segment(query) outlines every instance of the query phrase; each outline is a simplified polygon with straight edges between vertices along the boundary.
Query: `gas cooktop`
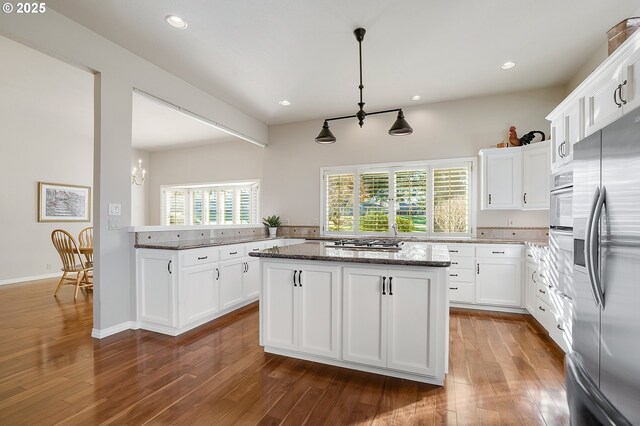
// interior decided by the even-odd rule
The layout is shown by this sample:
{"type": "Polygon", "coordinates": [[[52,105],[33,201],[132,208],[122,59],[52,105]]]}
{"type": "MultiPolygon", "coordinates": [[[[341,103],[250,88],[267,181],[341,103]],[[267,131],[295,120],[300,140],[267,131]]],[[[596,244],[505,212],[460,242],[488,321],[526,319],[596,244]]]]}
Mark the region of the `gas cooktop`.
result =
{"type": "Polygon", "coordinates": [[[333,246],[338,248],[368,250],[401,250],[404,243],[404,241],[396,239],[343,239],[333,242],[333,246]]]}

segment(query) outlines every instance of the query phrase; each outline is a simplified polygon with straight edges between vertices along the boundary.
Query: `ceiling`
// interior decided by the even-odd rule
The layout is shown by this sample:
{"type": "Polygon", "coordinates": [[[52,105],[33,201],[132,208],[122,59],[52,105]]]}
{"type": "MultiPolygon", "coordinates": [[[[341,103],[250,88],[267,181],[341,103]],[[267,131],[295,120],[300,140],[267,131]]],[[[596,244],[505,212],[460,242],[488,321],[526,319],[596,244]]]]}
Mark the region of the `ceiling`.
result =
{"type": "Polygon", "coordinates": [[[49,0],[48,6],[155,64],[270,125],[356,112],[357,108],[358,63],[357,46],[352,31],[360,25],[367,30],[363,50],[365,111],[415,104],[409,97],[419,94],[423,103],[531,89],[566,84],[580,66],[605,42],[608,29],[640,8],[640,0],[538,0],[534,1],[494,0],[455,1],[417,0],[241,0],[227,1],[195,0],[183,1],[167,0],[141,1],[119,0],[88,1],[84,0],[49,0]],[[169,13],[180,16],[188,22],[187,30],[176,30],[163,21],[169,13]],[[516,61],[517,66],[508,72],[501,71],[498,66],[508,60],[516,61]],[[284,107],[277,103],[287,98],[292,106],[284,107]]]}
{"type": "Polygon", "coordinates": [[[227,133],[202,123],[176,110],[138,94],[133,93],[132,130],[132,147],[143,150],[152,151],[207,144],[235,141],[239,139],[227,133]]]}

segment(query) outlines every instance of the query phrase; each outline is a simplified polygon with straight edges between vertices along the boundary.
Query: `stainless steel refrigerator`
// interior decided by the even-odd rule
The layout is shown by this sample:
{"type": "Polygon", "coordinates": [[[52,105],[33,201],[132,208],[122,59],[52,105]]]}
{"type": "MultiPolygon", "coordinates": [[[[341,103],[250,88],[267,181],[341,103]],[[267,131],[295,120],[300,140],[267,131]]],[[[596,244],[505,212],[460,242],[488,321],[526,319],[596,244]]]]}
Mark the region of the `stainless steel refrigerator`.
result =
{"type": "Polygon", "coordinates": [[[592,424],[640,425],[640,109],[636,109],[600,131],[585,138],[574,146],[573,232],[574,236],[574,287],[573,338],[572,351],[567,357],[567,392],[573,425],[592,424]]]}

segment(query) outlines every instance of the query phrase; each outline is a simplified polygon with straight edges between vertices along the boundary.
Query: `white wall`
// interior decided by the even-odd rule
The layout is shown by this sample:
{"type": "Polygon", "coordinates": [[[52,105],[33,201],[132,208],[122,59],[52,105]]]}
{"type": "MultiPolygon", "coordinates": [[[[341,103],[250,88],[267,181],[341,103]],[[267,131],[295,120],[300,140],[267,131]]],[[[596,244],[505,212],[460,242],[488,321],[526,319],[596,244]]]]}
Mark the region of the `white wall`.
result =
{"type": "Polygon", "coordinates": [[[61,261],[51,242],[51,232],[55,229],[63,228],[75,236],[91,223],[38,222],[38,181],[92,186],[93,166],[93,75],[0,36],[0,57],[7,59],[0,68],[0,219],[3,226],[3,242],[0,246],[0,282],[15,282],[25,278],[60,273],[61,261]]]}
{"type": "Polygon", "coordinates": [[[567,85],[566,92],[567,96],[569,94],[593,72],[608,56],[608,43],[606,42],[599,46],[597,50],[592,54],[576,72],[567,85]]]}
{"type": "MultiPolygon", "coordinates": [[[[477,156],[479,149],[491,147],[508,137],[509,125],[516,125],[521,135],[531,130],[541,130],[549,135],[549,124],[544,118],[565,97],[565,88],[559,87],[548,89],[476,98],[404,108],[405,116],[415,132],[411,135],[400,137],[389,136],[387,132],[396,117],[392,113],[366,118],[364,127],[360,129],[355,120],[344,120],[331,123],[331,129],[338,141],[332,145],[320,145],[313,142],[322,125],[322,119],[269,127],[269,145],[266,149],[263,188],[263,215],[278,214],[293,225],[319,225],[320,168],[330,166],[376,163],[477,156]]],[[[548,210],[536,212],[508,211],[478,213],[478,226],[507,226],[507,218],[513,219],[515,226],[548,226],[548,210]]]]}
{"type": "Polygon", "coordinates": [[[132,243],[126,228],[131,220],[131,192],[130,173],[132,118],[132,88],[138,88],[259,140],[267,141],[266,125],[137,56],[49,8],[46,14],[32,15],[0,14],[0,34],[67,62],[94,72],[94,253],[95,264],[94,277],[94,334],[111,333],[128,327],[131,320],[135,319],[135,292],[131,264],[132,243]],[[122,204],[122,216],[118,218],[121,229],[108,229],[108,203],[122,204]]]}
{"type": "Polygon", "coordinates": [[[203,183],[251,179],[261,179],[263,175],[264,157],[265,149],[258,146],[240,141],[235,141],[188,148],[150,152],[149,158],[150,169],[154,171],[149,173],[149,225],[161,225],[161,185],[168,185],[203,183]]]}
{"type": "Polygon", "coordinates": [[[149,185],[149,181],[148,177],[150,172],[149,159],[149,152],[132,148],[131,155],[131,169],[138,166],[138,159],[142,159],[142,167],[146,170],[147,176],[142,184],[143,185],[132,184],[131,191],[131,226],[144,226],[149,224],[149,216],[148,212],[149,198],[149,193],[148,189],[149,185]]]}

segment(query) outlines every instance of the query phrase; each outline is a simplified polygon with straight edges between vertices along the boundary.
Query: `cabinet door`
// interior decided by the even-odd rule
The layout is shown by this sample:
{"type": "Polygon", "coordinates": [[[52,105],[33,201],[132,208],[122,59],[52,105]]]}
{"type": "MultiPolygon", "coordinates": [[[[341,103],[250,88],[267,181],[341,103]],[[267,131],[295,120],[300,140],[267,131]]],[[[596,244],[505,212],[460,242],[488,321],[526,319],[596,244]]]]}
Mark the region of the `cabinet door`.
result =
{"type": "Polygon", "coordinates": [[[550,168],[548,143],[543,142],[538,146],[527,148],[523,154],[523,209],[549,209],[549,180],[550,168]]]}
{"type": "Polygon", "coordinates": [[[232,262],[232,263],[219,264],[220,274],[219,282],[220,292],[219,296],[220,300],[220,310],[225,310],[243,301],[244,300],[243,283],[243,278],[244,262],[232,262]]]}
{"type": "Polygon", "coordinates": [[[522,177],[522,160],[520,150],[509,152],[507,148],[505,153],[498,153],[492,152],[486,154],[484,164],[484,180],[485,186],[483,190],[484,204],[484,209],[520,209],[522,206],[521,199],[522,177]]]}
{"type": "Polygon", "coordinates": [[[296,289],[299,312],[298,316],[299,332],[299,351],[325,357],[338,358],[338,267],[309,266],[301,265],[298,281],[299,285],[296,289]]]}
{"type": "Polygon", "coordinates": [[[264,345],[288,349],[297,350],[298,346],[298,317],[296,300],[297,296],[297,287],[294,288],[293,275],[298,265],[263,263],[263,294],[261,302],[261,307],[264,311],[262,318],[264,345]]]}
{"type": "Polygon", "coordinates": [[[343,360],[381,367],[386,367],[387,355],[386,346],[387,330],[385,322],[387,305],[387,296],[382,294],[382,277],[386,275],[386,270],[370,268],[344,267],[343,272],[343,360]]]}
{"type": "Polygon", "coordinates": [[[565,159],[572,159],[573,155],[573,145],[585,137],[584,107],[584,98],[580,98],[573,102],[570,108],[565,111],[565,138],[567,142],[565,152],[565,159]]]}
{"type": "Polygon", "coordinates": [[[139,250],[138,255],[138,319],[142,321],[174,327],[177,321],[175,316],[176,308],[175,304],[176,296],[176,267],[175,256],[164,253],[150,252],[139,250]]]}
{"type": "Polygon", "coordinates": [[[586,116],[586,135],[590,135],[596,131],[601,129],[622,115],[622,105],[617,95],[614,101],[614,95],[621,83],[621,78],[620,71],[603,75],[588,85],[585,90],[586,116]]]}
{"type": "Polygon", "coordinates": [[[564,158],[563,150],[566,144],[563,145],[565,138],[564,124],[565,120],[563,115],[560,115],[551,121],[551,164],[553,169],[561,166],[564,162],[564,158]]]}
{"type": "Polygon", "coordinates": [[[624,63],[624,78],[623,83],[626,79],[626,84],[623,85],[622,90],[622,99],[627,102],[623,104],[623,110],[625,114],[640,105],[640,49],[638,49],[629,55],[629,56],[624,63]]]}
{"type": "Polygon", "coordinates": [[[525,304],[526,308],[532,315],[535,314],[536,306],[536,299],[537,285],[536,278],[539,273],[538,268],[534,264],[528,263],[526,264],[525,281],[525,304]]]}
{"type": "Polygon", "coordinates": [[[489,305],[519,307],[521,306],[521,260],[497,259],[477,259],[476,272],[477,272],[476,287],[476,303],[489,305]]]}
{"type": "Polygon", "coordinates": [[[179,288],[181,308],[180,318],[181,326],[218,312],[218,271],[217,264],[206,264],[199,266],[194,266],[181,269],[179,288]]]}
{"type": "Polygon", "coordinates": [[[243,279],[243,288],[244,298],[246,299],[255,297],[259,295],[260,276],[259,275],[259,260],[254,258],[249,258],[252,260],[246,260],[245,265],[243,279]]]}
{"type": "Polygon", "coordinates": [[[435,313],[437,309],[433,304],[433,282],[427,272],[389,270],[391,282],[386,298],[388,307],[387,325],[388,329],[387,352],[387,368],[422,374],[435,374],[435,348],[429,342],[434,340],[430,333],[435,328],[435,313]]]}

